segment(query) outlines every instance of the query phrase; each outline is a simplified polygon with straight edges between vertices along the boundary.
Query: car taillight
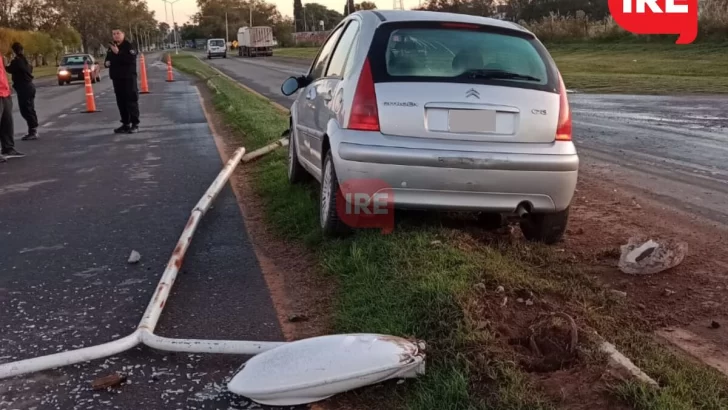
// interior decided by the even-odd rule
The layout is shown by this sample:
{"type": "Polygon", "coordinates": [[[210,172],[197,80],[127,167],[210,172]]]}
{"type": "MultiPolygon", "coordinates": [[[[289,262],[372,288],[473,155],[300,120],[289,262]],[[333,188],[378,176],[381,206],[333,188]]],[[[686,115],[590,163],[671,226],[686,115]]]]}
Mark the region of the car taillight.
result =
{"type": "Polygon", "coordinates": [[[559,107],[559,112],[555,139],[558,141],[572,141],[572,121],[570,107],[567,96],[566,88],[563,81],[561,74],[559,73],[560,102],[559,107]]]}
{"type": "Polygon", "coordinates": [[[364,61],[364,65],[358,81],[354,96],[349,120],[348,129],[366,131],[380,131],[376,94],[370,66],[368,58],[364,61]]]}

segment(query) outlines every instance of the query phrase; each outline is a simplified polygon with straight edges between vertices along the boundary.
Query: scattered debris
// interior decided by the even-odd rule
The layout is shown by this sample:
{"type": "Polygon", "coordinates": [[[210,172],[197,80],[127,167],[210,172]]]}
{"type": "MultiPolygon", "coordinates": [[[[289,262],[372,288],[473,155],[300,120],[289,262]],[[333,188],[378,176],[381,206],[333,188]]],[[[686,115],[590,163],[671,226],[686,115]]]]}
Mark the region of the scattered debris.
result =
{"type": "Polygon", "coordinates": [[[668,297],[676,293],[677,292],[667,288],[665,288],[662,294],[664,295],[662,296],[666,296],[668,297]]]}
{"type": "Polygon", "coordinates": [[[628,358],[618,351],[614,345],[608,342],[603,341],[600,346],[600,350],[609,356],[607,369],[607,373],[618,379],[625,380],[630,380],[635,379],[655,388],[660,388],[657,382],[645,373],[628,358]]]}
{"type": "Polygon", "coordinates": [[[625,298],[627,297],[627,293],[623,291],[621,291],[614,289],[612,289],[608,291],[613,295],[618,297],[625,298]]]}
{"type": "Polygon", "coordinates": [[[430,245],[437,246],[441,245],[443,243],[439,240],[434,240],[430,242],[430,245]]]}
{"type": "Polygon", "coordinates": [[[573,318],[568,314],[561,312],[555,312],[529,327],[531,333],[528,339],[528,347],[537,358],[525,366],[532,371],[543,372],[549,372],[563,369],[577,360],[578,328],[573,318]]]}
{"type": "Polygon", "coordinates": [[[525,304],[528,306],[532,306],[534,304],[533,300],[529,299],[525,301],[525,304]]]}
{"type": "Polygon", "coordinates": [[[619,269],[624,273],[636,275],[646,275],[658,273],[672,268],[680,264],[684,259],[688,251],[688,243],[674,240],[657,241],[650,239],[646,240],[639,237],[631,237],[627,244],[621,246],[621,256],[618,265],[619,269]]]}
{"type": "Polygon", "coordinates": [[[132,250],[130,255],[128,259],[128,263],[133,264],[134,264],[140,261],[141,257],[140,253],[135,250],[132,250]]]}
{"type": "Polygon", "coordinates": [[[309,319],[306,315],[300,314],[292,314],[288,316],[288,321],[293,323],[300,322],[308,321],[309,319]]]}
{"type": "Polygon", "coordinates": [[[474,287],[479,290],[483,292],[487,291],[486,290],[486,285],[483,283],[476,283],[474,287]]]}
{"type": "Polygon", "coordinates": [[[504,293],[505,291],[504,287],[502,286],[498,286],[496,289],[496,293],[504,293]]]}
{"type": "Polygon", "coordinates": [[[714,329],[718,329],[721,326],[719,322],[713,320],[711,323],[710,328],[714,329]]]}
{"type": "Polygon", "coordinates": [[[516,302],[517,301],[519,303],[524,303],[524,299],[522,298],[517,298],[516,302]]]}
{"type": "Polygon", "coordinates": [[[95,379],[92,383],[92,390],[104,390],[111,387],[115,387],[123,383],[127,380],[126,376],[116,373],[109,375],[95,379]]]}
{"type": "Polygon", "coordinates": [[[506,296],[505,296],[502,301],[501,304],[502,307],[506,306],[506,305],[508,301],[508,297],[506,296]]]}

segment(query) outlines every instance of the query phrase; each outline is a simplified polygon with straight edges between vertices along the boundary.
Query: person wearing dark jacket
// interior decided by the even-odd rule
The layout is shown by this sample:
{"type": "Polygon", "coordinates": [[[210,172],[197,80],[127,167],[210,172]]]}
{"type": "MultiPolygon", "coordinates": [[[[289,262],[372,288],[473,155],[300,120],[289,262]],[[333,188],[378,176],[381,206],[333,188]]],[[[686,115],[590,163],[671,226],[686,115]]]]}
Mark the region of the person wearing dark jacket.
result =
{"type": "Polygon", "coordinates": [[[38,139],[38,135],[37,131],[38,125],[38,121],[34,103],[36,91],[33,81],[34,77],[32,74],[33,68],[24,55],[24,51],[23,46],[16,41],[11,47],[15,55],[9,66],[6,67],[7,72],[12,75],[13,88],[16,90],[18,103],[20,113],[27,123],[28,133],[21,140],[34,140],[38,139]]]}
{"type": "Polygon", "coordinates": [[[14,130],[13,115],[12,111],[13,103],[10,86],[7,77],[5,67],[5,57],[0,55],[0,63],[3,65],[0,68],[0,154],[0,163],[6,163],[8,158],[18,158],[25,155],[15,150],[14,145],[14,130]]]}
{"type": "Polygon", "coordinates": [[[139,118],[138,92],[137,81],[137,68],[136,63],[137,51],[131,43],[125,39],[125,35],[122,30],[116,29],[112,31],[113,41],[109,46],[106,56],[104,65],[109,69],[109,75],[112,81],[118,107],[120,113],[122,126],[114,130],[115,133],[133,133],[138,132],[139,118]]]}

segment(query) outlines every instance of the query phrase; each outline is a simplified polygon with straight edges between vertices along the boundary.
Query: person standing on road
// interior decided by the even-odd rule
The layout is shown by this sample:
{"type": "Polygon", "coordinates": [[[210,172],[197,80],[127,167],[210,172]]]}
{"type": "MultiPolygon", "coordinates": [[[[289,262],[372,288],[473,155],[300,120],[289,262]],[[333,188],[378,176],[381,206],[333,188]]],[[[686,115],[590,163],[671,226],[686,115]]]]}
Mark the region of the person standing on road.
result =
{"type": "Polygon", "coordinates": [[[137,76],[137,68],[136,63],[137,51],[131,43],[125,39],[125,33],[119,29],[112,30],[113,39],[108,48],[104,64],[109,70],[109,74],[112,81],[118,107],[120,113],[122,126],[114,130],[115,133],[134,133],[138,132],[139,118],[139,114],[137,76]]]}
{"type": "Polygon", "coordinates": [[[21,115],[26,121],[28,128],[28,133],[21,140],[34,140],[38,139],[38,135],[37,131],[38,125],[38,121],[34,103],[36,91],[33,81],[34,77],[32,74],[33,68],[29,63],[24,55],[24,51],[23,47],[20,43],[16,42],[11,46],[15,56],[6,70],[12,75],[13,87],[16,91],[19,108],[21,115]]]}
{"type": "Polygon", "coordinates": [[[0,163],[6,162],[8,158],[12,158],[23,157],[23,154],[15,150],[14,145],[14,129],[12,109],[12,98],[10,86],[7,77],[5,67],[5,58],[3,55],[2,60],[3,67],[0,71],[0,163]]]}

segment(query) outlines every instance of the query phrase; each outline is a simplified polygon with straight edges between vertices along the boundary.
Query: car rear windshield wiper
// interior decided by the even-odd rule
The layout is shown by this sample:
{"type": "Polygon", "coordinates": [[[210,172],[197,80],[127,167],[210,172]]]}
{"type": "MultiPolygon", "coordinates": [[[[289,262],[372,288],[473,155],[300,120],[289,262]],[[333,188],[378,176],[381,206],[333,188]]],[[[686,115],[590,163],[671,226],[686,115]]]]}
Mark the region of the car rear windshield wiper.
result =
{"type": "Polygon", "coordinates": [[[493,69],[472,69],[474,70],[469,70],[461,74],[460,77],[472,78],[495,79],[510,79],[532,81],[540,83],[541,79],[528,75],[520,74],[503,70],[493,69]]]}

